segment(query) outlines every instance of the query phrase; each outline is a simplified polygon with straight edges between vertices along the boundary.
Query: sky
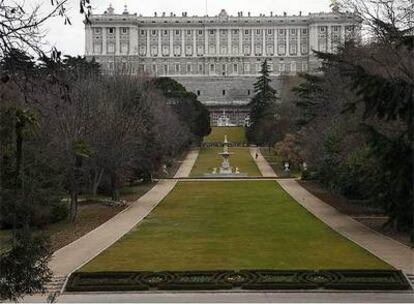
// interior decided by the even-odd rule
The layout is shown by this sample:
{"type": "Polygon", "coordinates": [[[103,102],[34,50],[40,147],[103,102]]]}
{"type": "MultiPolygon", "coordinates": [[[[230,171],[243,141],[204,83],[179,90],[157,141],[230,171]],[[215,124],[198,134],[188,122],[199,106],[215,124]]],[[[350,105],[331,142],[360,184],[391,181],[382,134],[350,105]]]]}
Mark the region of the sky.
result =
{"type": "MultiPolygon", "coordinates": [[[[268,15],[272,11],[276,14],[280,15],[286,12],[291,15],[295,14],[298,15],[300,10],[305,14],[312,12],[316,12],[329,11],[330,0],[220,0],[207,0],[207,11],[210,16],[217,15],[221,9],[225,9],[229,15],[237,15],[237,12],[242,11],[247,15],[249,11],[254,15],[258,15],[262,13],[268,15]]],[[[141,14],[145,16],[153,16],[156,11],[160,16],[164,11],[168,16],[171,11],[179,16],[183,12],[187,12],[189,16],[196,15],[202,16],[206,14],[206,0],[152,0],[148,1],[136,0],[91,0],[94,13],[103,13],[111,2],[114,8],[116,13],[121,13],[126,3],[129,13],[134,13],[141,14]]],[[[47,22],[44,26],[46,34],[45,38],[46,42],[45,49],[55,47],[65,53],[73,56],[84,54],[84,50],[85,40],[83,18],[79,13],[79,0],[69,0],[68,8],[68,15],[70,16],[72,25],[64,25],[64,20],[58,16],[47,22]]],[[[44,1],[44,7],[50,6],[49,1],[44,1]]]]}

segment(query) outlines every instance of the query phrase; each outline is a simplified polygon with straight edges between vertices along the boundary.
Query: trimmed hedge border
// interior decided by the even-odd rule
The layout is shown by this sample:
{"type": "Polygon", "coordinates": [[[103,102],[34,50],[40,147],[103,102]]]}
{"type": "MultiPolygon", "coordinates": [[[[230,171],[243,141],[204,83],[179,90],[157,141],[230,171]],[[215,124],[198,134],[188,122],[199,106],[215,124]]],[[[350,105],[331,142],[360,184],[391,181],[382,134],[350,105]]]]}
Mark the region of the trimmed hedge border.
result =
{"type": "MultiPolygon", "coordinates": [[[[201,147],[206,148],[216,148],[223,147],[223,142],[203,142],[201,145],[201,147]]],[[[234,147],[249,147],[248,143],[246,142],[229,142],[228,145],[229,148],[234,147]]]]}
{"type": "Polygon", "coordinates": [[[92,273],[78,272],[71,275],[66,286],[66,291],[72,292],[95,291],[134,291],[157,290],[226,290],[233,289],[256,290],[293,290],[316,289],[343,290],[410,290],[411,286],[401,271],[385,270],[335,270],[313,271],[289,271],[267,270],[243,270],[241,271],[192,271],[138,272],[102,272],[92,273]]]}

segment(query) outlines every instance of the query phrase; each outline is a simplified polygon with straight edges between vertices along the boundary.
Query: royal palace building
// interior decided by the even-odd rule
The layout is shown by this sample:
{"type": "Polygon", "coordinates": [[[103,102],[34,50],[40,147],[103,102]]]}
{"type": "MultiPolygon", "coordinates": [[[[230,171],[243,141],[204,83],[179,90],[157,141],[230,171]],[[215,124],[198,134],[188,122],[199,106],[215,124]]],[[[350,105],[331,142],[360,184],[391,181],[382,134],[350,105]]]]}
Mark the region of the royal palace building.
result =
{"type": "Polygon", "coordinates": [[[167,76],[175,79],[197,95],[200,101],[207,105],[211,112],[212,124],[216,124],[224,111],[232,124],[243,125],[249,110],[249,102],[254,93],[253,84],[260,71],[260,65],[266,58],[270,68],[273,86],[280,91],[283,77],[313,70],[320,64],[313,54],[313,50],[334,52],[337,46],[345,41],[353,31],[354,19],[352,14],[320,13],[291,16],[274,14],[254,16],[240,12],[235,16],[231,16],[223,9],[218,16],[189,16],[186,12],[178,16],[172,13],[155,14],[151,17],[128,13],[126,7],[123,13],[117,15],[111,6],[102,14],[93,14],[90,19],[91,23],[86,25],[86,58],[93,58],[100,63],[104,72],[112,73],[117,69],[133,74],[147,74],[151,76],[162,77],[167,76]]]}

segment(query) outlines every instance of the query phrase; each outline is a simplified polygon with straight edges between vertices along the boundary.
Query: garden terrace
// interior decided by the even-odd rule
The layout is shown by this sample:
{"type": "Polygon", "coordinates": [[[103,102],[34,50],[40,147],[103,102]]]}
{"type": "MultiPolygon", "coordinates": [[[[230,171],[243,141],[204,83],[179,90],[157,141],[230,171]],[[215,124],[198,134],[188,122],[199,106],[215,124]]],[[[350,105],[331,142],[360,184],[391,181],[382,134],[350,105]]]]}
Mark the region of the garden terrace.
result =
{"type": "Polygon", "coordinates": [[[224,138],[227,134],[228,141],[231,143],[229,144],[242,145],[247,144],[247,142],[245,134],[245,129],[242,127],[212,127],[212,130],[209,136],[204,138],[204,143],[207,144],[219,144],[223,143],[224,138]]]}
{"type": "MultiPolygon", "coordinates": [[[[191,177],[202,177],[206,173],[211,173],[213,170],[213,168],[219,168],[223,159],[218,153],[223,152],[223,147],[215,147],[213,148],[201,148],[200,153],[191,173],[191,177]]],[[[249,176],[262,176],[256,164],[250,155],[249,148],[241,147],[232,147],[228,150],[233,154],[230,158],[230,163],[234,170],[237,166],[241,172],[245,173],[249,176]]]]}

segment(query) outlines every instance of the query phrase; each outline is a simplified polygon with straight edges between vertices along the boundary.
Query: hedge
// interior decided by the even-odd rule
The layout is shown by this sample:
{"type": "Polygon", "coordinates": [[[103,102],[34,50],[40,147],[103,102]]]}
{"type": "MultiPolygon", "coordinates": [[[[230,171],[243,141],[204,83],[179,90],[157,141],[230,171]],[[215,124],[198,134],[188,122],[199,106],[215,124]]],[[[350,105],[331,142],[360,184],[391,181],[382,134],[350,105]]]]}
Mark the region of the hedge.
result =
{"type": "Polygon", "coordinates": [[[319,289],[342,290],[408,290],[412,288],[401,271],[387,270],[346,270],[300,271],[256,270],[243,270],[241,271],[198,271],[134,272],[102,272],[92,273],[78,272],[71,275],[66,288],[69,292],[94,291],[132,291],[155,290],[223,290],[234,289],[257,290],[286,290],[319,289]]]}

